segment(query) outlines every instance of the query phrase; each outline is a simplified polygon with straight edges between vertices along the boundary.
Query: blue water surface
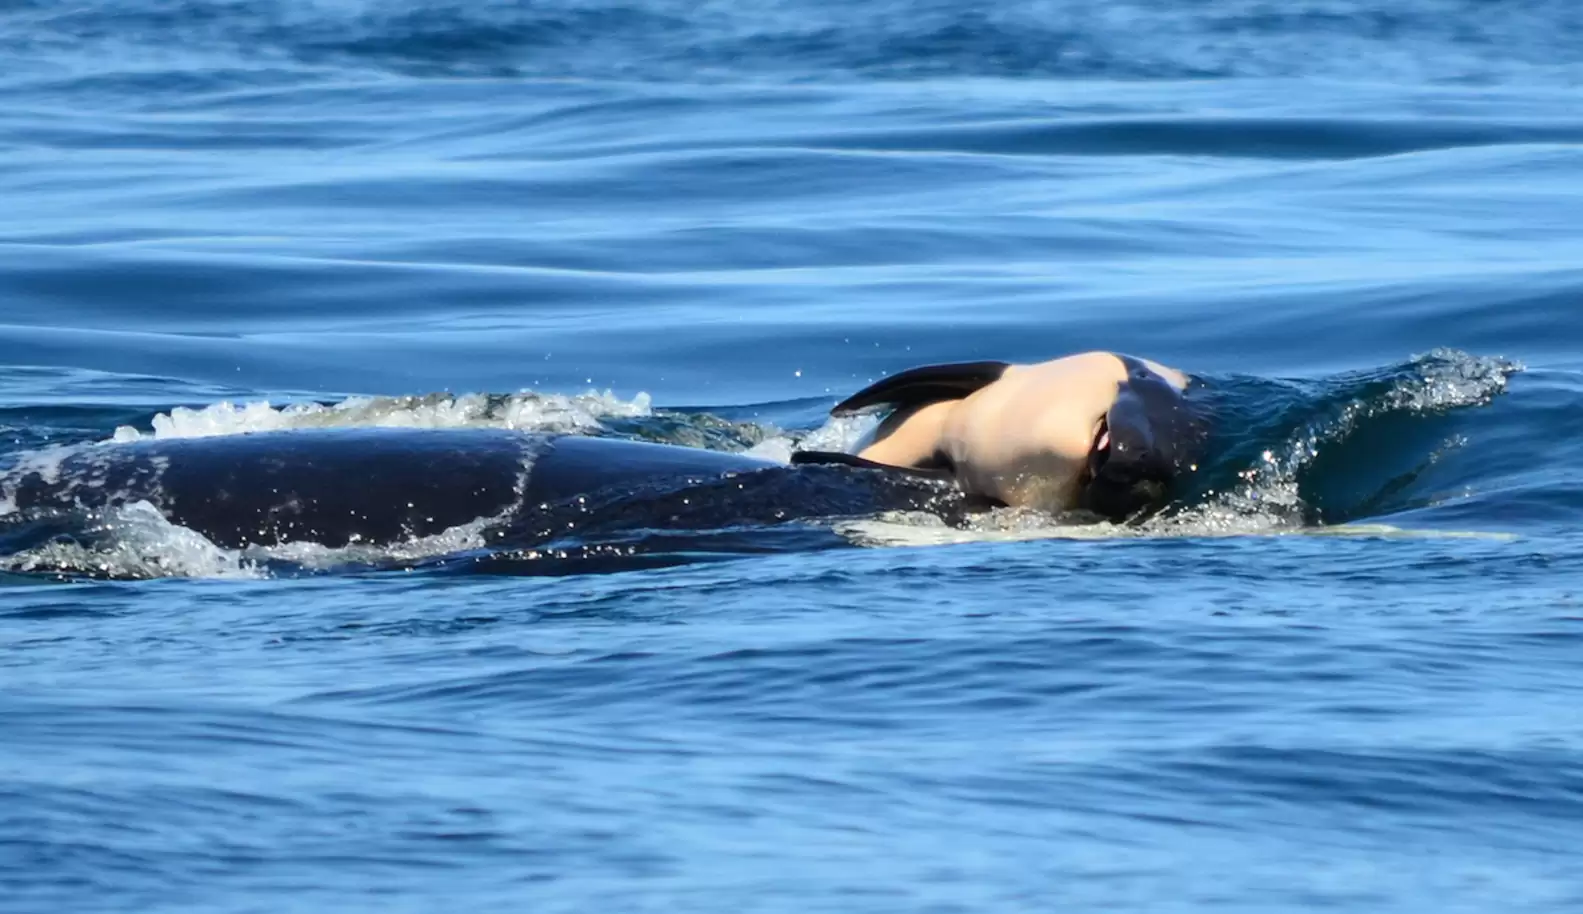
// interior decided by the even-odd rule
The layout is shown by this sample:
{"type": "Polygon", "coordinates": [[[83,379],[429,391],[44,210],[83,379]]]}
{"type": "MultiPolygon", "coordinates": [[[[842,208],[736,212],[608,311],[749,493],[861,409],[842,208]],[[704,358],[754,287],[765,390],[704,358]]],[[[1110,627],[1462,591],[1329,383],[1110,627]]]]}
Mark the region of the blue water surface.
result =
{"type": "Polygon", "coordinates": [[[841,446],[861,431],[826,411],[877,377],[933,361],[1045,359],[1092,348],[1131,351],[1206,378],[1235,404],[1211,478],[1179,513],[1132,530],[999,510],[962,527],[920,514],[843,517],[812,531],[674,531],[605,543],[573,531],[539,549],[490,556],[469,528],[392,547],[228,549],[146,511],[126,510],[83,537],[21,537],[0,518],[0,908],[9,911],[962,911],[1577,911],[1583,894],[1583,243],[1583,8],[1562,0],[939,2],[933,0],[466,3],[347,0],[9,0],[0,19],[0,463],[38,461],[53,445],[343,426],[501,427],[618,436],[783,457],[795,446],[841,446]]]}

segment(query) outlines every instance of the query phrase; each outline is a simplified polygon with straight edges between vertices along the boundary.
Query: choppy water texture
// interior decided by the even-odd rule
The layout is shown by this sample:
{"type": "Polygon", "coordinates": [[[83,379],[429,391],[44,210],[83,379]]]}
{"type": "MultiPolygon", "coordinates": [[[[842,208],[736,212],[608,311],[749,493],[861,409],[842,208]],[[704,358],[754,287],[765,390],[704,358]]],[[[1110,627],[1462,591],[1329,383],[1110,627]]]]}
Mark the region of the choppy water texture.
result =
{"type": "Polygon", "coordinates": [[[0,463],[46,460],[56,446],[305,427],[484,426],[621,436],[783,457],[794,447],[850,444],[862,423],[826,421],[831,404],[876,377],[928,361],[1035,360],[1095,347],[1128,351],[1192,371],[1225,395],[1215,462],[1181,510],[1135,530],[1000,511],[960,524],[921,511],[836,517],[790,527],[569,533],[530,550],[491,554],[474,525],[392,547],[227,549],[134,506],[61,537],[30,536],[0,521],[0,908],[18,911],[876,911],[1175,910],[1564,911],[1583,903],[1576,839],[1583,810],[1583,317],[1583,14],[1567,2],[1046,3],[685,3],[45,2],[0,3],[0,463]]]}

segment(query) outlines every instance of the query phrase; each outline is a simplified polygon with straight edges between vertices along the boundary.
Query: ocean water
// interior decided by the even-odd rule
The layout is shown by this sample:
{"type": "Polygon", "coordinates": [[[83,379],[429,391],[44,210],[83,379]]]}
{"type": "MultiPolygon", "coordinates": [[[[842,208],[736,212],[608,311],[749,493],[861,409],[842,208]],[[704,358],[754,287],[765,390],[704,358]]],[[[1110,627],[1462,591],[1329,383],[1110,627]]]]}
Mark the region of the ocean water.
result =
{"type": "Polygon", "coordinates": [[[944,3],[933,0],[467,3],[343,0],[5,0],[0,28],[0,464],[45,460],[58,446],[312,427],[496,427],[626,437],[785,458],[795,446],[847,447],[864,427],[826,414],[848,392],[915,364],[978,359],[1034,361],[1094,348],[1134,352],[1205,378],[1228,398],[1212,467],[1174,513],[1122,529],[1002,509],[961,523],[923,511],[841,515],[806,523],[577,527],[521,550],[488,549],[479,522],[394,546],[226,548],[136,505],[42,536],[0,502],[0,909],[7,911],[1154,911],[1575,911],[1583,895],[1583,118],[1583,12],[1572,2],[1297,0],[944,3]]]}

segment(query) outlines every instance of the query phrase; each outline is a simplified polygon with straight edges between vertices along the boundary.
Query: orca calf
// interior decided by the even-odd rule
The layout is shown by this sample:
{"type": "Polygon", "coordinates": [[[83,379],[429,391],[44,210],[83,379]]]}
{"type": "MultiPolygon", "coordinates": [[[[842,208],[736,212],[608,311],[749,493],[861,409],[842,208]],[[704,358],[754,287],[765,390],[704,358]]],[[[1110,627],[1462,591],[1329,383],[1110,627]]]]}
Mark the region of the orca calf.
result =
{"type": "Polygon", "coordinates": [[[830,412],[837,417],[883,408],[889,413],[855,454],[806,452],[793,455],[794,464],[828,463],[919,471],[954,481],[964,494],[995,504],[1056,512],[1083,510],[1116,522],[1145,518],[1168,503],[1179,477],[1198,469],[1209,428],[1201,405],[1189,396],[1194,381],[1181,371],[1125,354],[1097,350],[1026,365],[994,361],[917,366],[877,382],[838,403],[830,412]]]}

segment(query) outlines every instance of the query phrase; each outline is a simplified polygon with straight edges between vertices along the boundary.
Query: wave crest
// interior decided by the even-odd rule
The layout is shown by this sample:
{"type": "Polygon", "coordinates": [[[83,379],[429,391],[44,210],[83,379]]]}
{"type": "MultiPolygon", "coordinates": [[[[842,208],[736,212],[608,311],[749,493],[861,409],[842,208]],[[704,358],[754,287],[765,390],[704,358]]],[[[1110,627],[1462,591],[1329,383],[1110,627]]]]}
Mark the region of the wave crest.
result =
{"type": "Polygon", "coordinates": [[[1352,479],[1360,481],[1368,467],[1387,466],[1392,458],[1411,457],[1420,467],[1447,446],[1457,446],[1455,439],[1443,439],[1426,450],[1407,455],[1401,447],[1425,429],[1413,425],[1445,416],[1454,411],[1486,405],[1506,390],[1510,376],[1521,370],[1521,364],[1450,350],[1436,350],[1393,367],[1337,376],[1319,383],[1293,385],[1284,396],[1267,388],[1256,395],[1270,398],[1282,420],[1293,423],[1284,430],[1284,438],[1272,441],[1256,421],[1228,451],[1238,457],[1252,447],[1262,447],[1256,458],[1235,466],[1237,484],[1206,491],[1196,505],[1161,518],[1160,528],[1208,532],[1257,532],[1298,527],[1329,520],[1342,521],[1357,513],[1327,502],[1325,494],[1336,489],[1324,475],[1329,466],[1340,465],[1357,474],[1352,479]],[[1382,447],[1360,460],[1347,452],[1378,442],[1382,447]]]}

